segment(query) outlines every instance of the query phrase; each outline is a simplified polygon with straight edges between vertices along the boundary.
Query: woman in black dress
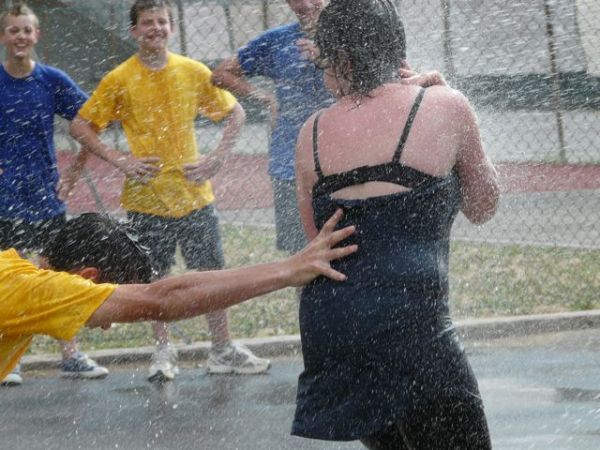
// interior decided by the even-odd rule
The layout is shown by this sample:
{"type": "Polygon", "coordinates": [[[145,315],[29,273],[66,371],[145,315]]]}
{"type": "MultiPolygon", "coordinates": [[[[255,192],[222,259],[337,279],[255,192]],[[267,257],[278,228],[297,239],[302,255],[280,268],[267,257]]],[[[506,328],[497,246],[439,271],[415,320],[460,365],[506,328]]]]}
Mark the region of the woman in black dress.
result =
{"type": "Polygon", "coordinates": [[[300,323],[305,369],[300,377],[293,434],[317,439],[340,440],[359,440],[370,449],[486,449],[491,447],[483,406],[476,381],[450,319],[448,307],[448,257],[450,229],[459,210],[474,224],[489,220],[496,211],[499,193],[495,170],[483,150],[476,120],[468,100],[460,93],[443,85],[425,89],[401,83],[396,75],[405,58],[405,39],[402,24],[391,2],[384,0],[332,0],[320,16],[316,38],[327,85],[337,96],[337,103],[309,118],[299,136],[296,158],[299,208],[309,239],[338,207],[345,211],[343,224],[354,224],[358,231],[349,239],[360,246],[358,253],[335,263],[336,269],[348,275],[348,280],[340,284],[320,277],[304,289],[300,305],[300,323]]]}

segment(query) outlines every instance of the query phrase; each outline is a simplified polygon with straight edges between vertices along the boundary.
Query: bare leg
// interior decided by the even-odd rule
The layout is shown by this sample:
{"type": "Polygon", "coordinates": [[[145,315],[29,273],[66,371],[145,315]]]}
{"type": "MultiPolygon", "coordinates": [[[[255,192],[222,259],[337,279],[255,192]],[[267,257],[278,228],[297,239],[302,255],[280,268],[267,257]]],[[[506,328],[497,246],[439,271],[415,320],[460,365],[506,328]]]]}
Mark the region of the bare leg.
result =
{"type": "Polygon", "coordinates": [[[153,361],[149,369],[148,377],[149,381],[163,382],[174,379],[179,372],[177,364],[177,350],[170,344],[169,335],[169,329],[167,323],[161,322],[152,322],[151,326],[154,334],[156,349],[153,356],[153,361]]]}
{"type": "Polygon", "coordinates": [[[77,338],[75,337],[68,341],[64,341],[62,340],[58,341],[61,348],[62,357],[63,361],[64,361],[74,356],[74,354],[78,351],[77,342],[77,338]]]}
{"type": "Polygon", "coordinates": [[[214,348],[222,348],[231,341],[230,333],[229,332],[228,315],[226,310],[219,310],[207,314],[206,317],[211,337],[211,343],[214,348]]]}
{"type": "Polygon", "coordinates": [[[168,324],[163,322],[152,322],[151,326],[152,328],[157,347],[163,347],[169,345],[170,341],[168,331],[168,324]]]}
{"type": "MultiPolygon", "coordinates": [[[[228,314],[226,310],[219,310],[206,314],[206,318],[210,335],[212,347],[219,350],[223,349],[227,344],[231,343],[231,338],[229,329],[228,314]]],[[[199,271],[212,270],[205,268],[197,269],[199,271]]]]}

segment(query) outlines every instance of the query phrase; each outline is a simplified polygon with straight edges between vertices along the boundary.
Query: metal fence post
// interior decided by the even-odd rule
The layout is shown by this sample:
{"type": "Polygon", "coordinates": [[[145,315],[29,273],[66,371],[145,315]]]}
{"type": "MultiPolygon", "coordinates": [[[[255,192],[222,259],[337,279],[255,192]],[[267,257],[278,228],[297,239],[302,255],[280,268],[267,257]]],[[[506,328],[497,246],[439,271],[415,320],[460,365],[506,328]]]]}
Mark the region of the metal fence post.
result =
{"type": "Polygon", "coordinates": [[[226,29],[228,37],[229,44],[229,48],[231,52],[235,51],[236,47],[235,42],[235,38],[233,28],[233,20],[231,12],[231,0],[221,0],[222,5],[226,21],[226,29]]]}
{"type": "Polygon", "coordinates": [[[553,17],[553,12],[548,0],[544,0],[545,27],[547,38],[551,76],[551,81],[552,99],[555,112],[559,142],[559,158],[561,162],[566,162],[566,149],[564,133],[564,125],[562,113],[560,78],[556,61],[557,57],[556,52],[556,38],[554,33],[554,29],[552,21],[553,17]]]}
{"type": "Polygon", "coordinates": [[[183,0],[177,0],[177,6],[179,34],[180,46],[181,54],[187,57],[187,35],[185,21],[185,9],[183,4],[183,0]]]}
{"type": "Polygon", "coordinates": [[[441,6],[443,13],[443,39],[444,61],[446,69],[448,80],[452,83],[455,76],[455,70],[452,51],[452,47],[450,23],[450,0],[441,0],[441,6]]]}
{"type": "Polygon", "coordinates": [[[267,30],[269,28],[268,17],[269,8],[268,4],[268,0],[262,0],[262,8],[263,26],[263,30],[267,30]]]}

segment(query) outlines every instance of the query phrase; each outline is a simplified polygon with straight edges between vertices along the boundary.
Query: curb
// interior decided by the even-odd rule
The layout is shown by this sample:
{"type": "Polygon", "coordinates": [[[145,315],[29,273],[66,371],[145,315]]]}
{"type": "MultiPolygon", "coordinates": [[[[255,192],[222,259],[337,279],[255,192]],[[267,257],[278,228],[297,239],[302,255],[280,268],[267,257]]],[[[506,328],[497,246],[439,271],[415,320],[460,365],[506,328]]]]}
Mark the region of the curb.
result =
{"type": "MultiPolygon", "coordinates": [[[[596,328],[600,328],[600,310],[560,313],[495,318],[462,320],[454,322],[458,333],[464,341],[490,340],[503,338],[524,336],[596,328]]],[[[299,334],[262,338],[242,339],[238,340],[260,356],[273,358],[282,357],[301,357],[301,347],[299,334]]],[[[88,352],[89,355],[102,365],[149,363],[155,347],[148,346],[139,348],[111,349],[88,352]]],[[[44,370],[57,368],[60,362],[60,355],[54,354],[24,356],[21,362],[23,370],[44,370]]],[[[210,342],[200,342],[194,344],[178,346],[179,359],[183,361],[202,361],[207,359],[210,346],[210,342]]]]}

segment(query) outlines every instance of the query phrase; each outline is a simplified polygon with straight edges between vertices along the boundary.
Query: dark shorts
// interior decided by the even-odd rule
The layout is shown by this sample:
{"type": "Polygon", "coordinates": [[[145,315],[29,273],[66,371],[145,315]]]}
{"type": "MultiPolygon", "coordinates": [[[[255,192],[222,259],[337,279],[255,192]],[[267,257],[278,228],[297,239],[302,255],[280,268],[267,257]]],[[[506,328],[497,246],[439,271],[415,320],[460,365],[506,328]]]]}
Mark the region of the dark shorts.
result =
{"type": "Polygon", "coordinates": [[[61,229],[66,222],[66,217],[63,213],[50,219],[42,221],[29,223],[21,220],[8,220],[0,219],[0,250],[5,250],[9,248],[14,248],[21,252],[34,251],[32,252],[41,253],[47,245],[61,229]]]}
{"type": "Polygon", "coordinates": [[[218,219],[214,207],[210,205],[180,218],[175,218],[151,215],[135,212],[128,212],[128,217],[138,237],[140,243],[148,249],[151,257],[153,268],[159,277],[163,277],[168,274],[175,261],[176,246],[179,244],[187,268],[195,270],[211,270],[222,269],[225,264],[218,219]]]}
{"type": "Polygon", "coordinates": [[[296,186],[294,180],[283,180],[271,178],[274,195],[275,225],[276,227],[276,244],[278,249],[290,253],[294,253],[304,248],[307,242],[302,224],[300,218],[296,195],[296,186]]]}

